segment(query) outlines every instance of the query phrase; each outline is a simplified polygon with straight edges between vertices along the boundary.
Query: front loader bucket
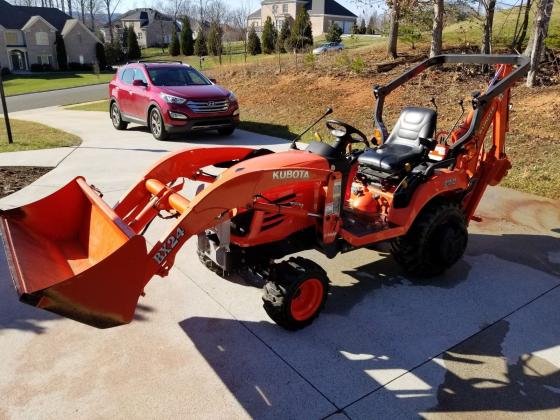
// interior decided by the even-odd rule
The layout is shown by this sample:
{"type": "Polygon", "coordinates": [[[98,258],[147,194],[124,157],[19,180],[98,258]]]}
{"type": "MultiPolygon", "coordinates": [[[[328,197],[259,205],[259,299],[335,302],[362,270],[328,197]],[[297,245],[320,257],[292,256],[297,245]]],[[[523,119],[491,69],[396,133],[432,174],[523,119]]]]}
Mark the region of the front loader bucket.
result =
{"type": "Polygon", "coordinates": [[[0,212],[0,226],[8,263],[14,284],[21,301],[99,328],[106,328],[130,322],[133,318],[136,305],[145,284],[147,252],[144,238],[134,233],[86,183],[83,178],[76,178],[58,191],[36,202],[22,207],[0,212]]]}

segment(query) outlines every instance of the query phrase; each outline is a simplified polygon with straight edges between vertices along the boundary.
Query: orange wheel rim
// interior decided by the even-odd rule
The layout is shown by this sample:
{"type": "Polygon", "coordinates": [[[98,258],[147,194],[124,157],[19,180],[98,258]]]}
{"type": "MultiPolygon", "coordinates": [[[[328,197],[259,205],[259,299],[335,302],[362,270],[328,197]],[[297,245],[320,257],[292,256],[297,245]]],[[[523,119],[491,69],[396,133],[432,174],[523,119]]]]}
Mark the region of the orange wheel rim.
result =
{"type": "Polygon", "coordinates": [[[323,299],[324,287],[321,281],[315,278],[306,280],[300,284],[291,303],[291,314],[294,319],[298,321],[305,321],[314,315],[319,308],[323,299]]]}

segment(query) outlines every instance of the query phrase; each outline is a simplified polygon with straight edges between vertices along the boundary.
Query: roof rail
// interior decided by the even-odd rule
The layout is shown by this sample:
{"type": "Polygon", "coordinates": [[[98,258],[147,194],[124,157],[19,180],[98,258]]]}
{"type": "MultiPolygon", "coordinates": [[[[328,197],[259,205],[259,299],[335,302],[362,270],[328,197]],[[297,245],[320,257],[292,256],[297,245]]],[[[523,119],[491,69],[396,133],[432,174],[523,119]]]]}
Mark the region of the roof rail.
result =
{"type": "Polygon", "coordinates": [[[172,63],[183,64],[183,62],[178,60],[136,60],[132,61],[128,61],[127,64],[138,63],[172,63]]]}

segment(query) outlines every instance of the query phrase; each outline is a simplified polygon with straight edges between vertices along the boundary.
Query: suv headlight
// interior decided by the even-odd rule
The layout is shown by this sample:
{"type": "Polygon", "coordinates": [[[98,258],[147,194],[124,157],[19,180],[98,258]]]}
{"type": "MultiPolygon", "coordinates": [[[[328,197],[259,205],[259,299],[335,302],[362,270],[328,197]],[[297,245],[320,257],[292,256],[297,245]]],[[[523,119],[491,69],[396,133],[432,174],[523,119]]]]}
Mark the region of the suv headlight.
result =
{"type": "Polygon", "coordinates": [[[162,92],[161,94],[160,92],[160,97],[166,102],[172,104],[184,104],[187,100],[184,98],[179,97],[167,94],[162,92]]]}
{"type": "Polygon", "coordinates": [[[230,92],[229,97],[228,95],[228,100],[230,103],[235,102],[237,102],[237,98],[233,92],[230,92]]]}

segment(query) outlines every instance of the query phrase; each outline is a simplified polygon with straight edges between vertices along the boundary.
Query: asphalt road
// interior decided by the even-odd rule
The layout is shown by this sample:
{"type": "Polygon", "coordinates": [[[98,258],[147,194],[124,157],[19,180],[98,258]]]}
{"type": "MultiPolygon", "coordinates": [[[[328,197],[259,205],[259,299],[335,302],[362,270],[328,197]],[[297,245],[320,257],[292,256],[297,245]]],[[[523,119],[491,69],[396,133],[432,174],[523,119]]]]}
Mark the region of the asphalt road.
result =
{"type": "Polygon", "coordinates": [[[66,105],[101,100],[107,98],[108,94],[108,84],[99,84],[73,88],[56,90],[44,92],[35,93],[6,97],[8,112],[14,112],[19,111],[46,107],[56,105],[66,105]]]}

